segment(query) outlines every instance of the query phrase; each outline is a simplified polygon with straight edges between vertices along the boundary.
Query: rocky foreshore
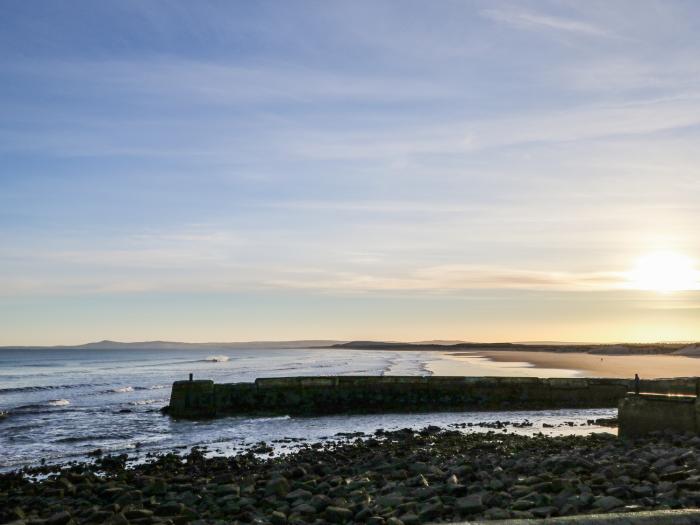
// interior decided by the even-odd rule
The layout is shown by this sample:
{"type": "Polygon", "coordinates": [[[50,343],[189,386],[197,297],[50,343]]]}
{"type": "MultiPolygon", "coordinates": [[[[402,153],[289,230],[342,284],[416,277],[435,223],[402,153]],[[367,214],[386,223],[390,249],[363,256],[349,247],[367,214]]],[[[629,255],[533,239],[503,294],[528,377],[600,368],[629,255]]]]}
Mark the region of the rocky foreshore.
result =
{"type": "Polygon", "coordinates": [[[126,456],[104,456],[91,463],[77,463],[66,466],[31,469],[0,475],[0,523],[60,525],[71,524],[197,524],[250,523],[358,523],[396,525],[474,519],[517,518],[696,507],[700,506],[700,437],[659,435],[636,441],[622,441],[609,434],[557,437],[529,437],[492,432],[470,434],[430,427],[423,430],[379,431],[370,436],[352,435],[344,441],[303,446],[300,450],[281,456],[270,456],[271,449],[262,443],[234,457],[207,457],[202,449],[193,449],[187,456],[168,453],[129,467],[126,456]]]}

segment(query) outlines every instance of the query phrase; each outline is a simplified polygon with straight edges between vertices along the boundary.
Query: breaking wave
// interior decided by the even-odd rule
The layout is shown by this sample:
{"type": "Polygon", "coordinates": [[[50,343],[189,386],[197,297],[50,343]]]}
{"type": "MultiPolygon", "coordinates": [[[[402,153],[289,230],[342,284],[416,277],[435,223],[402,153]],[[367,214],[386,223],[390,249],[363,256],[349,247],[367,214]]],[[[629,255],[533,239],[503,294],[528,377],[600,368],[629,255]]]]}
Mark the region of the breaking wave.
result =
{"type": "Polygon", "coordinates": [[[32,386],[20,387],[0,388],[0,394],[41,391],[50,390],[67,389],[84,388],[98,386],[103,386],[107,383],[83,383],[79,384],[50,385],[42,386],[32,386]]]}
{"type": "Polygon", "coordinates": [[[213,356],[209,356],[203,361],[216,362],[225,362],[229,361],[229,357],[224,355],[211,355],[213,356]]]}
{"type": "Polygon", "coordinates": [[[70,405],[70,401],[66,399],[58,399],[54,400],[49,400],[46,404],[49,406],[66,406],[70,405]]]}
{"type": "Polygon", "coordinates": [[[143,400],[139,400],[128,403],[133,406],[147,405],[159,402],[159,400],[153,399],[147,399],[143,400]]]}

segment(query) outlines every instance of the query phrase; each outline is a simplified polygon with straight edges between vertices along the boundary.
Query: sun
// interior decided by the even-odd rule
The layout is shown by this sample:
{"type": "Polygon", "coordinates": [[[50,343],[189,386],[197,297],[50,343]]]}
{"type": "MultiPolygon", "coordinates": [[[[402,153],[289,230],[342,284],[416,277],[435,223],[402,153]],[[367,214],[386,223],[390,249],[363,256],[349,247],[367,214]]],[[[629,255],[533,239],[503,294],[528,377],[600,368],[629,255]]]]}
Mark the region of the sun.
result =
{"type": "Polygon", "coordinates": [[[692,259],[678,253],[665,251],[659,251],[644,255],[638,259],[633,269],[627,273],[629,288],[662,292],[671,292],[700,289],[700,273],[696,270],[692,259]]]}

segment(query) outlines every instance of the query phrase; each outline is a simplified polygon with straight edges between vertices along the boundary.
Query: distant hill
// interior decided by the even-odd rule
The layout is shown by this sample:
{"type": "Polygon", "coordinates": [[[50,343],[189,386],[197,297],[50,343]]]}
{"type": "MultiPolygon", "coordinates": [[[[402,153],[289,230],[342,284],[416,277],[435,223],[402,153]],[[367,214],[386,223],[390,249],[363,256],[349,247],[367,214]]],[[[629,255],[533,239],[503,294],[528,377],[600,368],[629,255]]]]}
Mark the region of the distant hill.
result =
{"type": "Polygon", "coordinates": [[[423,343],[410,343],[371,341],[354,341],[346,343],[339,343],[332,347],[337,348],[383,350],[425,350],[448,351],[499,351],[548,352],[567,353],[587,353],[601,355],[657,355],[664,354],[694,356],[700,356],[700,352],[697,345],[685,342],[679,343],[622,343],[618,344],[562,343],[551,342],[529,343],[482,343],[468,342],[449,344],[438,344],[433,342],[423,343]]]}
{"type": "Polygon", "coordinates": [[[510,342],[485,343],[441,340],[436,340],[417,342],[370,341],[306,340],[190,343],[173,341],[157,341],[125,342],[105,340],[80,345],[46,346],[5,346],[0,348],[45,349],[69,349],[98,351],[103,350],[200,350],[223,351],[237,349],[282,349],[325,348],[371,350],[391,350],[395,351],[408,350],[462,351],[469,352],[502,350],[506,351],[576,353],[587,353],[601,355],[653,355],[664,354],[700,357],[700,344],[685,342],[637,344],[633,343],[608,344],[543,342],[510,342]]]}
{"type": "Polygon", "coordinates": [[[193,343],[166,341],[120,342],[118,341],[105,340],[101,341],[78,345],[44,346],[27,346],[23,347],[13,346],[5,346],[0,348],[54,349],[108,350],[126,349],[143,350],[194,350],[201,349],[216,350],[239,349],[283,349],[306,348],[326,348],[341,343],[337,340],[309,340],[275,341],[227,342],[193,343]]]}

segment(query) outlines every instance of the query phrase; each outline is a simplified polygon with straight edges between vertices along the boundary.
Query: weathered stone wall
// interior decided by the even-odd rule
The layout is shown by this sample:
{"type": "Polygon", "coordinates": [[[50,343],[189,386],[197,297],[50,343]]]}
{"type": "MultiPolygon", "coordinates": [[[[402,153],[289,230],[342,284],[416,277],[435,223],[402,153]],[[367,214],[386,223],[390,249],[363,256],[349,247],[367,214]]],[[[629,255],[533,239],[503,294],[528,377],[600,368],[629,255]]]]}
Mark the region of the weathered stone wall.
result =
{"type": "Polygon", "coordinates": [[[647,394],[640,395],[628,395],[620,401],[618,413],[619,425],[619,436],[626,438],[632,438],[642,436],[651,432],[668,430],[679,433],[691,432],[696,433],[700,432],[700,404],[695,396],[671,396],[647,394]]]}
{"type": "Polygon", "coordinates": [[[215,385],[213,381],[209,380],[195,380],[191,381],[177,381],[173,383],[170,401],[170,409],[174,415],[185,418],[212,417],[216,415],[216,402],[214,398],[215,385]]]}
{"type": "MultiPolygon", "coordinates": [[[[632,380],[603,378],[553,378],[505,377],[328,376],[316,377],[261,378],[251,383],[216,384],[211,381],[178,381],[174,383],[169,412],[176,417],[210,417],[229,414],[322,414],[426,411],[573,408],[614,407],[633,387],[632,380]]],[[[641,388],[645,391],[682,391],[695,389],[695,379],[681,379],[675,380],[644,381],[641,388]]]]}
{"type": "Polygon", "coordinates": [[[700,385],[697,377],[685,377],[683,378],[653,379],[649,380],[642,379],[640,382],[640,391],[644,393],[675,394],[697,395],[698,385],[700,385]]]}

